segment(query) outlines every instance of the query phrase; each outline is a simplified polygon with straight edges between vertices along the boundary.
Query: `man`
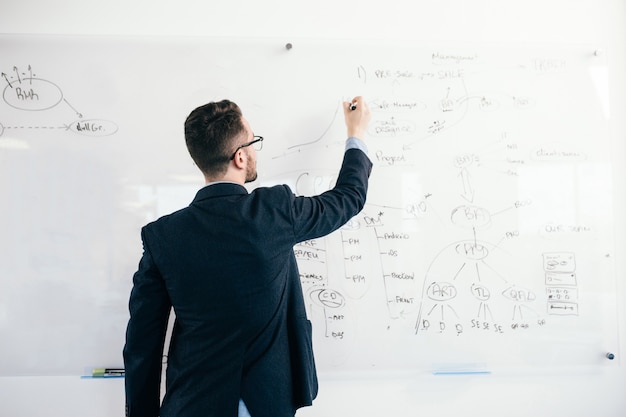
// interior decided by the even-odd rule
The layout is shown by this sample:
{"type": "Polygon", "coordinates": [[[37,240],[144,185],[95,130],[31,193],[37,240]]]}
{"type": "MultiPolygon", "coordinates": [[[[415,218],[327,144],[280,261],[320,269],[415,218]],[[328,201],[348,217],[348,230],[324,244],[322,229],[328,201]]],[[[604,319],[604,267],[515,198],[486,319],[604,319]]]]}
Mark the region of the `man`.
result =
{"type": "Polygon", "coordinates": [[[293,246],[299,242],[324,236],[341,227],[364,207],[371,164],[364,151],[363,139],[370,117],[369,108],[360,96],[343,104],[348,136],[344,158],[334,189],[313,197],[296,197],[287,186],[259,187],[249,194],[243,184],[257,179],[255,145],[264,139],[255,135],[237,105],[229,101],[213,102],[195,109],[185,121],[185,139],[191,156],[204,175],[207,185],[199,191],[190,206],[152,222],[141,229],[144,251],[134,278],[129,304],[130,314],[124,350],[126,378],[126,414],[131,417],[198,417],[250,415],[254,417],[291,417],[299,407],[311,405],[317,393],[317,379],[311,344],[311,324],[307,319],[293,246]],[[160,406],[161,363],[168,318],[172,306],[176,317],[168,353],[165,396],[160,406]]]}

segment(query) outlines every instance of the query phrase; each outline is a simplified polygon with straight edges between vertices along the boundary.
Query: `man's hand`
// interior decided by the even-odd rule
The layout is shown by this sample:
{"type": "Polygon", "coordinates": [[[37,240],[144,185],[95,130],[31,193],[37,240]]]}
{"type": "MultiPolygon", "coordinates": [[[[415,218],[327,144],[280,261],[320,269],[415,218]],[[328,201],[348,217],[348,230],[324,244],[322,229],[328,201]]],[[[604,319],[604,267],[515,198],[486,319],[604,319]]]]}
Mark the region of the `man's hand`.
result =
{"type": "Polygon", "coordinates": [[[348,137],[355,137],[364,141],[366,131],[371,118],[371,114],[368,105],[361,96],[357,96],[350,102],[343,102],[345,122],[347,127],[347,133],[348,137]]]}

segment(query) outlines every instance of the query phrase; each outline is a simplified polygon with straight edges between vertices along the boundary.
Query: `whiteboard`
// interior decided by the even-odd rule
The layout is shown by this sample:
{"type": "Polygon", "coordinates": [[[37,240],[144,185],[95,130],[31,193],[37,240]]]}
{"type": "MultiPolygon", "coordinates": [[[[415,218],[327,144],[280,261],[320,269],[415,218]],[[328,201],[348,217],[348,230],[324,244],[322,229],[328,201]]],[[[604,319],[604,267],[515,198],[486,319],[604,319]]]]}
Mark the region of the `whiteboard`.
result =
{"type": "Polygon", "coordinates": [[[606,365],[606,353],[617,348],[612,171],[607,124],[609,113],[606,59],[587,46],[516,45],[445,43],[424,45],[398,42],[295,41],[236,39],[28,36],[1,35],[0,40],[2,84],[0,107],[0,343],[0,375],[80,375],[89,367],[120,366],[132,277],[141,255],[140,229],[143,224],[189,204],[204,180],[185,150],[182,123],[193,107],[227,97],[240,105],[256,133],[266,138],[259,156],[259,179],[249,187],[287,183],[299,195],[313,195],[331,188],[336,178],[346,138],[340,101],[363,94],[374,114],[366,139],[374,166],[366,208],[337,233],[295,246],[308,314],[313,323],[317,368],[328,373],[409,371],[478,372],[507,369],[541,370],[606,365]]]}

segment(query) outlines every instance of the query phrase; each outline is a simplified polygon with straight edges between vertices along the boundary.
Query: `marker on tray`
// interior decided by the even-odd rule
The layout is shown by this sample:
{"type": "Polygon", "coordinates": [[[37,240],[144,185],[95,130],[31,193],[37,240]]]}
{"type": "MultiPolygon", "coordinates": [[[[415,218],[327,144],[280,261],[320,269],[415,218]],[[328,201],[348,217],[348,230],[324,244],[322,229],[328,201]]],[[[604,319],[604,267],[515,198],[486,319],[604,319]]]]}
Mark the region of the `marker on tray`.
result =
{"type": "Polygon", "coordinates": [[[109,377],[124,377],[125,375],[125,370],[122,368],[94,368],[92,374],[93,377],[101,377],[105,378],[109,377]]]}
{"type": "Polygon", "coordinates": [[[490,375],[491,371],[488,370],[486,365],[481,363],[468,363],[466,364],[439,364],[435,365],[433,371],[432,370],[433,375],[490,375]]]}

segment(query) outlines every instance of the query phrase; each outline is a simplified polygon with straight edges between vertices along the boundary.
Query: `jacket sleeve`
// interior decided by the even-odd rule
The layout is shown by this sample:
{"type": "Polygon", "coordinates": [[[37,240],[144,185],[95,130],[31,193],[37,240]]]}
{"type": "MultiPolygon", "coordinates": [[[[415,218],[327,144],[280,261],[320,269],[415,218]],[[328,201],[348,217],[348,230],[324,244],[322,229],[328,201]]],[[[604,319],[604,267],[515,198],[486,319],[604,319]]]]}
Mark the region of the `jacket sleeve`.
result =
{"type": "Polygon", "coordinates": [[[154,262],[146,243],[144,227],[142,231],[142,239],[144,243],[144,252],[137,271],[134,275],[129,304],[130,315],[126,335],[126,343],[123,351],[125,368],[126,412],[126,417],[159,417],[160,399],[160,391],[163,349],[171,306],[170,300],[160,273],[154,262]]]}
{"type": "Polygon", "coordinates": [[[372,163],[364,152],[358,149],[349,149],[345,152],[343,161],[336,184],[332,189],[314,197],[295,197],[292,203],[292,211],[294,231],[297,241],[301,241],[324,236],[338,229],[361,211],[365,204],[369,177],[372,167],[372,163]]]}

